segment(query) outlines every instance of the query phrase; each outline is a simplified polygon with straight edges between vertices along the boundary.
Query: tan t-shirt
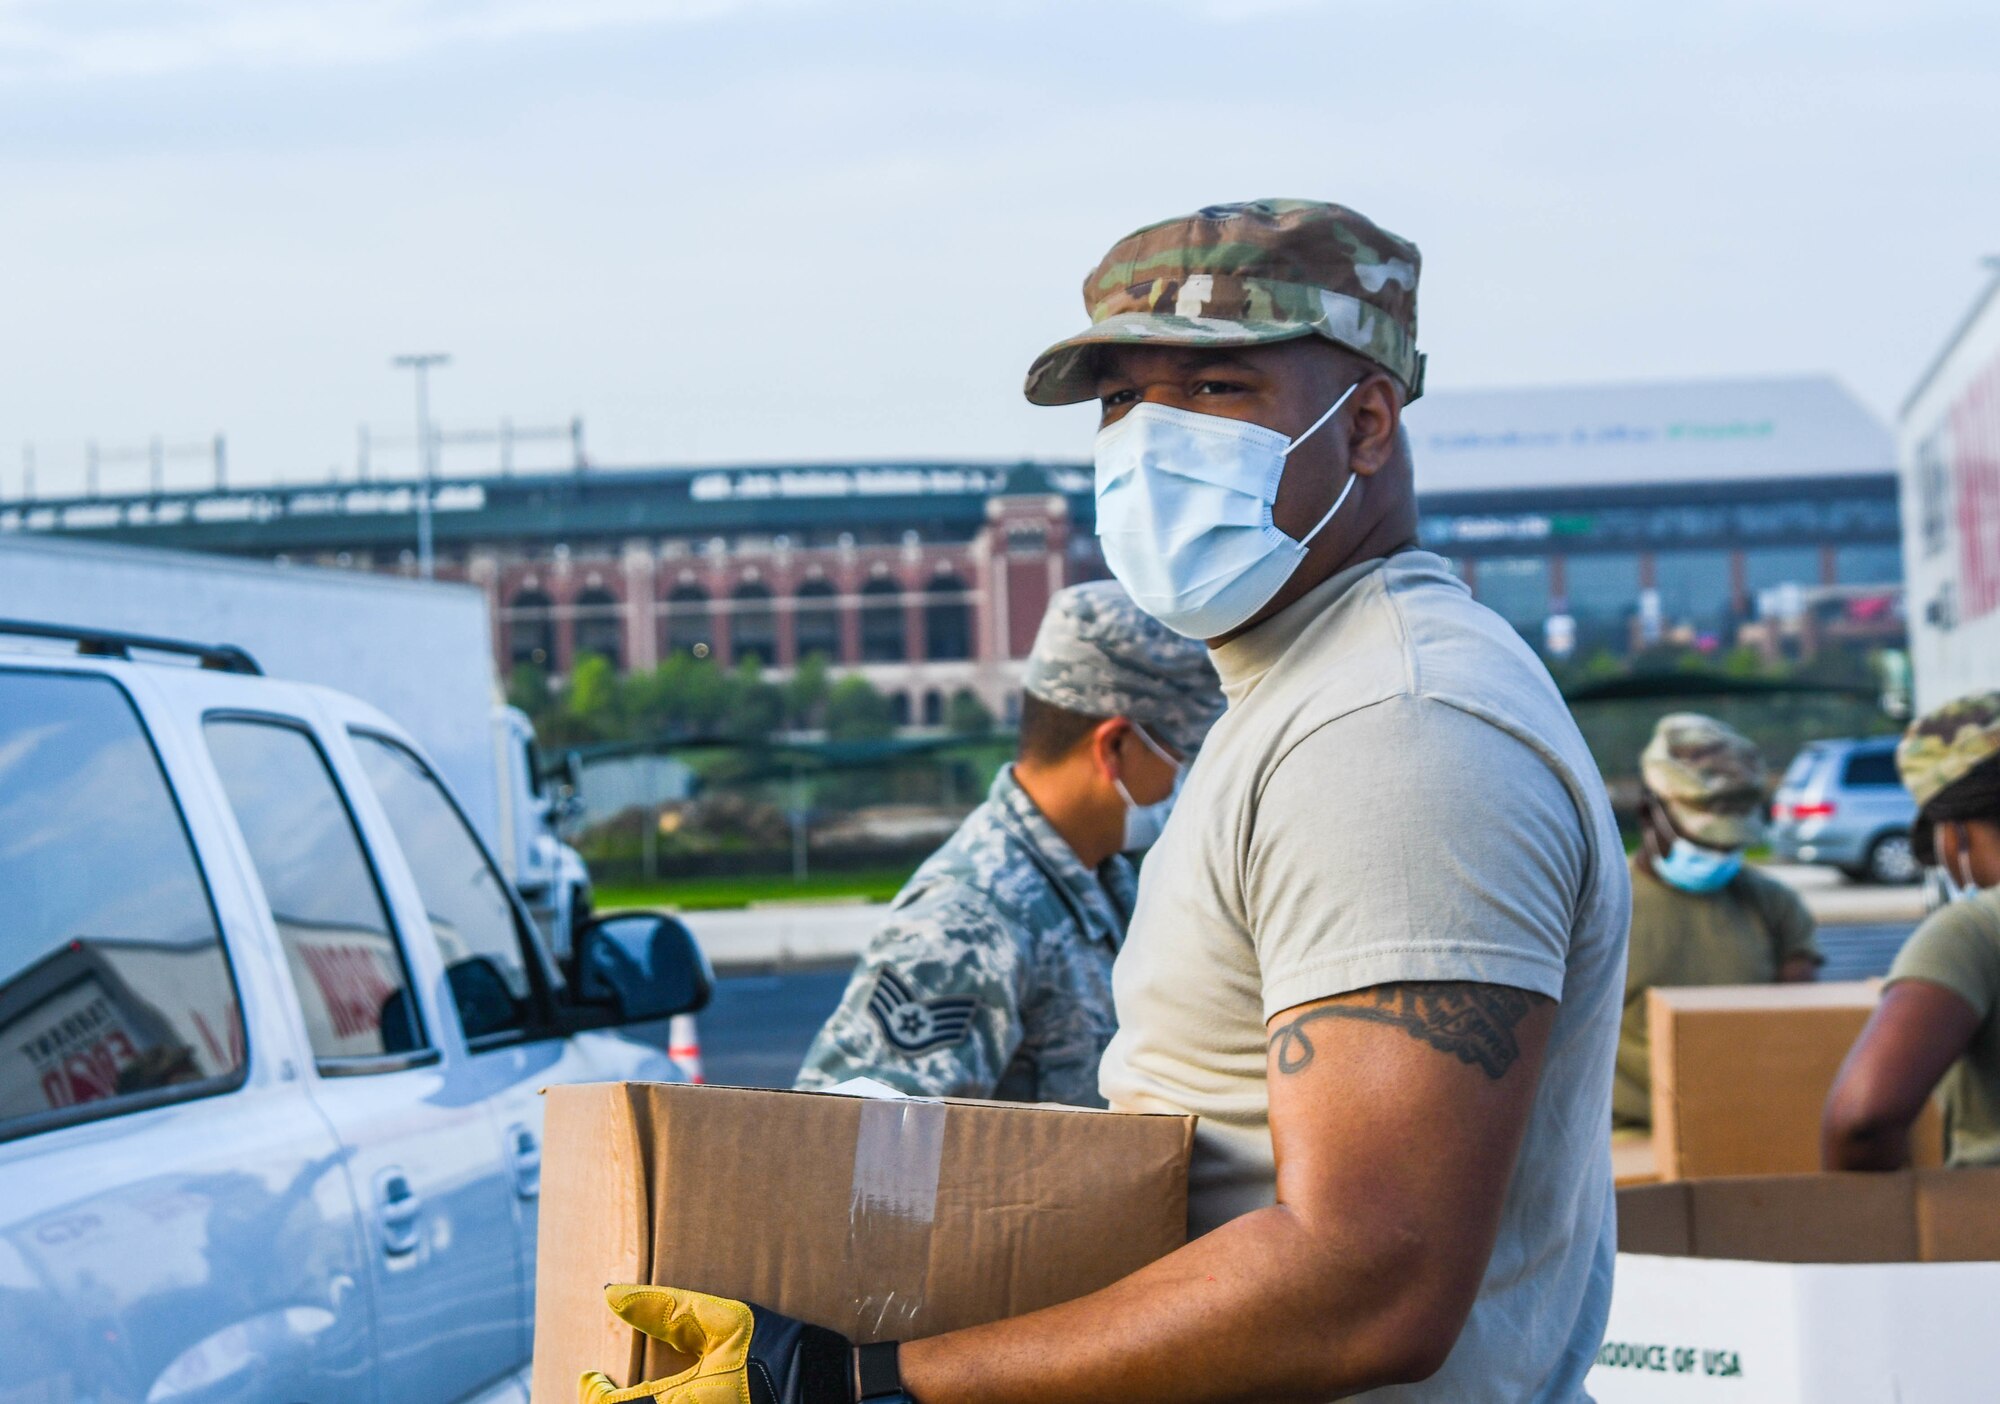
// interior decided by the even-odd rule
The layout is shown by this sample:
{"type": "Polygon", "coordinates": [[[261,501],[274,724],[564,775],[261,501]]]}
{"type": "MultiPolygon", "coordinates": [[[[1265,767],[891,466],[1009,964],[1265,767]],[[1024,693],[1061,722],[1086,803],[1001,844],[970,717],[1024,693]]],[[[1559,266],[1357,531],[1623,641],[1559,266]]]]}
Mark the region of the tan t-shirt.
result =
{"type": "Polygon", "coordinates": [[[1424,1384],[1367,1395],[1376,1400],[1575,1401],[1602,1338],[1615,1244],[1607,1124],[1630,896],[1619,838],[1596,769],[1546,670],[1508,625],[1477,603],[1434,554],[1413,551],[1351,568],[1214,654],[1230,704],[1189,773],[1171,822],[1146,861],[1132,927],[1112,980],[1120,1028],[1101,1064],[1100,1086],[1113,1107],[1198,1114],[1190,1225],[1198,1233],[1275,1199],[1266,1078],[1266,1020],[1300,1003],[1396,981],[1470,981],[1506,984],[1560,1001],[1531,1118],[1481,1293],[1445,1369],[1424,1384]]]}
{"type": "Polygon", "coordinates": [[[1613,1098],[1613,1125],[1637,1128],[1651,1125],[1650,1045],[1645,992],[1651,988],[1774,983],[1783,964],[1797,955],[1819,960],[1814,921],[1801,899],[1785,884],[1747,867],[1718,892],[1697,895],[1672,887],[1652,872],[1642,852],[1631,859],[1633,906],[1622,1023],[1613,1098]]]}
{"type": "Polygon", "coordinates": [[[1967,1001],[1981,1018],[1970,1046],[1941,1083],[1945,1112],[1948,1164],[1954,1167],[2000,1164],[2000,891],[1986,891],[1974,898],[1953,902],[1934,913],[1921,924],[1894,960],[1887,980],[1920,979],[1943,986],[1967,1001]]]}

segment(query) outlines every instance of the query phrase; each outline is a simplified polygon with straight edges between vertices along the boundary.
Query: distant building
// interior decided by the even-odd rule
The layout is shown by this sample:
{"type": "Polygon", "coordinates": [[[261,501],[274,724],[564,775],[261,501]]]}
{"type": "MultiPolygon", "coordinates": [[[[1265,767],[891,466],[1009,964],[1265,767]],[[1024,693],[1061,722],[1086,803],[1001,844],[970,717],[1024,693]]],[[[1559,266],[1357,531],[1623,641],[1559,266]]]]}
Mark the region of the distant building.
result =
{"type": "Polygon", "coordinates": [[[1422,505],[1422,543],[1453,560],[1478,596],[1539,645],[1555,637],[1582,654],[1603,648],[1619,653],[1660,639],[1714,648],[1745,638],[1777,652],[1806,651],[1823,642],[1894,643],[1901,639],[1901,570],[1894,441],[1886,428],[1828,376],[1436,394],[1419,401],[1408,414],[1422,505]]]}
{"type": "MultiPolygon", "coordinates": [[[[1094,537],[1089,464],[818,464],[613,470],[449,480],[434,497],[439,574],[480,584],[492,604],[495,656],[503,672],[529,662],[563,674],[582,653],[600,653],[623,669],[648,668],[679,650],[784,670],[811,652],[872,677],[911,725],[939,725],[952,692],[965,687],[1010,717],[1019,668],[1052,591],[1106,573],[1094,537]]],[[[1901,579],[1894,448],[1889,433],[1830,378],[1804,378],[1429,394],[1410,410],[1426,547],[1444,554],[1479,595],[1540,647],[1587,652],[1674,638],[1707,647],[1733,642],[1747,625],[1757,641],[1840,636],[1795,627],[1833,600],[1840,611],[1865,598],[1859,637],[1900,629],[1899,614],[1881,603],[1901,579]]],[[[414,570],[411,483],[351,483],[0,504],[0,531],[49,531],[401,572],[414,570]]]]}

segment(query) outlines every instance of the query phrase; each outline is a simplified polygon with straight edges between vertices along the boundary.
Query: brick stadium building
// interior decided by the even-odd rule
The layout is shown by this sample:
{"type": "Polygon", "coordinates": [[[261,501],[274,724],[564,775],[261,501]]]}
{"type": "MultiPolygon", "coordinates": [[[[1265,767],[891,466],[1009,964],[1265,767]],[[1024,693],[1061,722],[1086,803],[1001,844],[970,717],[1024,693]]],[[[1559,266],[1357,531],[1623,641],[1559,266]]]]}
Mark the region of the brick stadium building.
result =
{"type": "MultiPolygon", "coordinates": [[[[478,585],[490,601],[499,669],[530,662],[562,675],[585,653],[601,654],[622,670],[650,668],[674,651],[698,652],[730,667],[747,658],[782,670],[813,651],[872,678],[912,725],[937,724],[953,691],[969,687],[998,714],[1007,714],[1018,671],[1052,591],[1103,572],[1093,538],[1076,530],[1076,505],[1089,506],[1088,474],[1072,468],[899,464],[680,470],[592,470],[443,482],[434,499],[436,575],[478,585]]],[[[0,506],[0,530],[37,530],[323,565],[414,573],[414,487],[406,482],[167,494],[0,506]]]]}
{"type": "MultiPolygon", "coordinates": [[[[999,715],[1011,716],[1019,669],[1049,595],[1064,584],[1101,575],[1087,465],[941,463],[574,471],[447,480],[433,498],[439,576],[477,584],[491,602],[496,660],[503,672],[524,661],[564,674],[586,652],[641,670],[680,650],[783,670],[813,651],[871,677],[911,725],[937,725],[953,692],[969,687],[999,715]]],[[[1619,652],[1662,638],[1710,648],[1748,637],[1779,651],[1830,639],[1893,643],[1900,635],[1897,485],[1889,433],[1831,379],[1798,379],[1431,394],[1411,410],[1426,546],[1448,557],[1477,594],[1541,647],[1619,652]]],[[[0,503],[0,532],[33,530],[398,572],[414,571],[414,485],[353,483],[0,503]]]]}

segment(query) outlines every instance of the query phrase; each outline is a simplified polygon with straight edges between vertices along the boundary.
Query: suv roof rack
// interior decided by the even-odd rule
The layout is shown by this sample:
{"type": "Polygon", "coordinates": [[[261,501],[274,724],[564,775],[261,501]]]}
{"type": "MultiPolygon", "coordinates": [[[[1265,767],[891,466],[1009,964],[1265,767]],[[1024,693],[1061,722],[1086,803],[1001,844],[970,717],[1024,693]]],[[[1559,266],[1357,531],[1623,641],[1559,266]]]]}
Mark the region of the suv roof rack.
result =
{"type": "Polygon", "coordinates": [[[227,644],[208,644],[150,636],[121,631],[37,622],[0,619],[0,634],[75,642],[78,655],[111,657],[130,660],[134,649],[193,657],[204,669],[258,676],[262,676],[262,669],[251,655],[242,648],[227,644]]]}

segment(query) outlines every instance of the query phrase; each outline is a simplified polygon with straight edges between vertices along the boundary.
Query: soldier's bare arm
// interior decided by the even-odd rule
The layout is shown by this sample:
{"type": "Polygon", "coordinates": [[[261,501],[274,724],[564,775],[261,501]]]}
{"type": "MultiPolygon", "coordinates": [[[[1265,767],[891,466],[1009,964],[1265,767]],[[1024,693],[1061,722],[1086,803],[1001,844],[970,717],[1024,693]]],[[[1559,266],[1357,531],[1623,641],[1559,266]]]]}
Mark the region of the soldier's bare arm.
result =
{"type": "Polygon", "coordinates": [[[1838,1074],[1823,1112],[1822,1161],[1827,1170],[1896,1170],[1910,1163],[1909,1133],[1939,1081],[1969,1046],[1980,1024],[1980,1014],[1959,994],[1925,979],[1903,979],[1888,987],[1838,1074]]]}
{"type": "Polygon", "coordinates": [[[1103,1292],[1059,1308],[905,1346],[904,1379],[923,1404],[1028,1404],[1032,1401],[1314,1401],[1429,1375],[1441,1365],[1464,1324],[1490,1255],[1538,1081],[1555,1005],[1547,998],[1492,984],[1428,983],[1378,987],[1289,1009],[1269,1021],[1268,1067],[1278,1203],[1237,1219],[1103,1292]]]}

